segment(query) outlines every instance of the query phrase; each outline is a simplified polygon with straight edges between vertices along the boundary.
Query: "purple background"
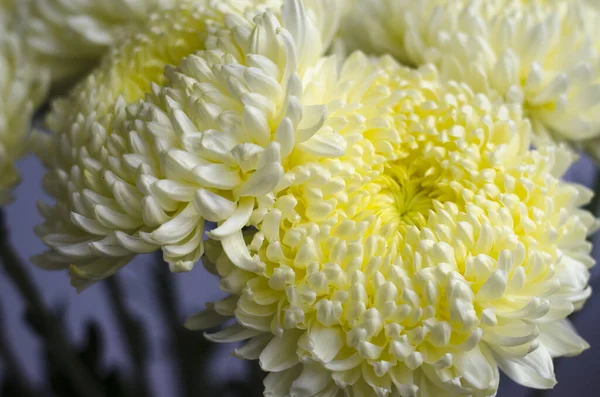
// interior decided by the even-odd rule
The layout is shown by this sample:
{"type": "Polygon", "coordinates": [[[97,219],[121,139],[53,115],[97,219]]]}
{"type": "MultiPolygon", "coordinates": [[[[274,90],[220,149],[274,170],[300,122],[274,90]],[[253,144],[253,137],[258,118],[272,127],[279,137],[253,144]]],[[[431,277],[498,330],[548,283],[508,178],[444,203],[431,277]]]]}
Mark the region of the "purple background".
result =
{"type": "MultiPolygon", "coordinates": [[[[102,326],[105,345],[104,360],[106,365],[113,364],[128,368],[124,342],[116,326],[103,286],[98,283],[79,295],[70,287],[67,275],[63,272],[45,272],[31,266],[27,269],[34,279],[48,304],[54,306],[62,305],[66,308],[67,328],[72,339],[79,343],[84,336],[84,323],[90,319],[97,320],[102,326]]],[[[166,397],[174,395],[173,390],[177,387],[169,355],[160,347],[166,333],[156,312],[150,276],[150,258],[142,255],[120,272],[119,276],[127,287],[126,293],[129,307],[140,317],[150,332],[151,358],[149,370],[155,396],[166,397]]],[[[561,360],[556,365],[558,384],[553,391],[545,393],[543,397],[597,396],[600,388],[600,321],[597,314],[600,310],[600,294],[594,294],[583,310],[575,316],[574,323],[581,334],[593,347],[578,357],[561,360]]],[[[36,208],[36,201],[45,198],[41,188],[42,167],[36,159],[28,158],[21,161],[20,166],[24,180],[16,191],[17,201],[6,208],[13,244],[24,259],[44,250],[43,243],[33,234],[33,228],[41,219],[36,208]]],[[[43,365],[40,358],[40,343],[23,323],[23,302],[6,276],[0,273],[0,302],[3,314],[4,328],[23,369],[30,379],[42,381],[43,365]]],[[[213,275],[208,274],[199,263],[191,273],[176,275],[181,312],[187,315],[197,312],[208,302],[222,297],[213,275]]],[[[217,379],[245,376],[245,367],[230,354],[234,347],[224,346],[218,358],[209,367],[217,379]]],[[[584,157],[569,173],[570,178],[589,185],[594,178],[593,164],[584,157]]],[[[533,396],[532,392],[515,385],[507,379],[502,379],[499,396],[512,397],[533,396]]],[[[600,266],[593,271],[592,285],[600,288],[600,266]]]]}

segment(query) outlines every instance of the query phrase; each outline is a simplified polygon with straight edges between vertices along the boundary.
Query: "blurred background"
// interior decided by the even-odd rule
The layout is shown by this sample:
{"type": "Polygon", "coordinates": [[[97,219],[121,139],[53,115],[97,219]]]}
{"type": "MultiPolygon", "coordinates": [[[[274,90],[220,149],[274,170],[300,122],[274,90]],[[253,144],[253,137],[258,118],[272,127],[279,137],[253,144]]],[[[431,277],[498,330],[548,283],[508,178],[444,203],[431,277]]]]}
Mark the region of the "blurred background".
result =
{"type": "MultiPolygon", "coordinates": [[[[44,197],[41,180],[44,168],[32,157],[21,160],[20,165],[24,180],[16,192],[16,201],[4,209],[12,243],[25,265],[21,276],[31,281],[43,305],[54,314],[57,326],[64,330],[62,337],[68,341],[97,390],[103,390],[99,396],[179,397],[258,396],[262,394],[262,375],[256,364],[239,360],[231,355],[235,346],[215,346],[205,343],[201,333],[188,332],[181,325],[186,317],[203,309],[205,304],[222,296],[215,279],[199,263],[190,274],[181,275],[171,274],[157,256],[141,256],[111,279],[96,284],[79,294],[70,286],[67,273],[41,271],[29,264],[28,257],[44,251],[44,246],[32,230],[41,220],[36,208],[36,202],[44,197]]],[[[55,361],[63,352],[47,352],[45,340],[54,338],[38,308],[29,310],[20,292],[4,270],[0,270],[0,396],[18,396],[97,397],[88,392],[81,392],[75,384],[80,371],[68,371],[55,361]]],[[[571,317],[579,333],[590,343],[591,348],[578,357],[558,360],[555,364],[558,383],[553,391],[526,390],[505,378],[501,380],[499,397],[545,397],[600,396],[600,293],[595,293],[582,310],[571,317]]],[[[570,179],[590,186],[595,179],[594,165],[583,157],[568,174],[570,179]]],[[[600,292],[600,265],[592,270],[591,286],[600,292]]],[[[596,235],[595,257],[600,258],[600,241],[596,235]]]]}

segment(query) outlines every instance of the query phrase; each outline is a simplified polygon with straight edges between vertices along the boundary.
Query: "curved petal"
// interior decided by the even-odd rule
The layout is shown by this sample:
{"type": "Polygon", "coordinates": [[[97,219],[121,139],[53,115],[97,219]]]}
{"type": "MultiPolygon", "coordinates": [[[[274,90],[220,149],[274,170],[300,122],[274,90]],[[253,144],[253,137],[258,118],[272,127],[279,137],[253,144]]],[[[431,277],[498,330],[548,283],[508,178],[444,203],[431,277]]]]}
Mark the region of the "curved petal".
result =
{"type": "Polygon", "coordinates": [[[248,222],[254,208],[254,198],[250,197],[240,198],[236,212],[218,227],[206,233],[211,239],[221,240],[230,235],[242,229],[248,222]]]}
{"type": "Polygon", "coordinates": [[[552,359],[551,355],[545,347],[540,345],[537,349],[522,358],[506,358],[499,355],[494,356],[501,370],[514,381],[524,386],[539,389],[550,389],[557,383],[555,377],[552,359]]]}

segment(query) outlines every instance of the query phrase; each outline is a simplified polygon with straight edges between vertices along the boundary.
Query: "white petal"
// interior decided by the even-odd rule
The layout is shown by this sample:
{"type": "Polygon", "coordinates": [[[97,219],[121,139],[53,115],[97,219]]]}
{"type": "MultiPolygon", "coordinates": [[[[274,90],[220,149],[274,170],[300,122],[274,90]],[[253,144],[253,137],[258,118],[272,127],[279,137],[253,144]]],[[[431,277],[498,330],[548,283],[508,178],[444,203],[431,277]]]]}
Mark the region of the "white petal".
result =
{"type": "Polygon", "coordinates": [[[512,85],[518,84],[519,58],[510,50],[506,50],[499,58],[492,72],[492,83],[499,92],[507,92],[512,85]]]}
{"type": "Polygon", "coordinates": [[[141,204],[140,206],[141,195],[137,191],[134,186],[117,180],[113,185],[112,188],[115,200],[119,203],[120,207],[124,210],[125,213],[134,215],[139,216],[141,213],[141,204]]]}
{"type": "Polygon", "coordinates": [[[291,390],[291,394],[298,397],[310,397],[315,395],[325,388],[332,380],[330,373],[328,371],[324,371],[319,364],[304,364],[303,370],[299,377],[292,383],[291,390]]]}
{"type": "Polygon", "coordinates": [[[269,143],[271,135],[270,128],[265,114],[258,109],[252,106],[244,106],[243,116],[244,126],[249,137],[257,144],[264,147],[269,143]]]}
{"type": "Polygon", "coordinates": [[[106,257],[112,257],[116,258],[121,257],[128,256],[132,254],[130,251],[124,248],[114,241],[110,236],[100,241],[91,242],[90,246],[98,255],[106,257]]]}
{"type": "Polygon", "coordinates": [[[457,368],[464,380],[478,390],[486,390],[492,392],[496,390],[499,380],[499,375],[497,365],[492,357],[484,355],[479,346],[468,352],[453,354],[453,365],[457,368]]]}
{"type": "Polygon", "coordinates": [[[240,325],[236,324],[223,330],[215,333],[209,334],[205,334],[205,338],[213,342],[220,343],[225,343],[236,342],[244,340],[249,339],[258,335],[262,334],[262,332],[254,330],[248,329],[240,325]]]}
{"type": "Polygon", "coordinates": [[[245,144],[240,144],[234,147],[231,152],[232,155],[237,162],[238,166],[243,173],[247,173],[252,170],[255,170],[258,166],[258,160],[261,154],[265,149],[262,147],[252,143],[243,143],[245,144]]]}
{"type": "MultiPolygon", "coordinates": [[[[163,245],[162,250],[167,261],[172,262],[175,258],[174,262],[185,259],[190,260],[186,256],[197,250],[203,251],[203,233],[204,221],[199,220],[196,230],[189,234],[184,241],[181,241],[175,244],[169,245],[163,245]]],[[[202,252],[197,254],[198,258],[202,252]]]]}
{"type": "Polygon", "coordinates": [[[556,100],[559,95],[567,91],[568,87],[568,78],[564,75],[560,74],[553,79],[541,92],[532,97],[528,98],[528,102],[534,105],[542,105],[550,102],[556,100]]]}
{"type": "Polygon", "coordinates": [[[337,372],[343,371],[347,371],[357,367],[358,366],[363,363],[363,359],[358,353],[354,353],[354,354],[344,359],[329,362],[324,365],[329,370],[337,372]]]}
{"type": "Polygon", "coordinates": [[[477,294],[475,299],[486,301],[494,300],[499,298],[503,295],[506,288],[507,280],[505,273],[500,270],[496,270],[487,280],[477,294]]]}
{"type": "Polygon", "coordinates": [[[186,208],[172,219],[151,233],[152,238],[161,244],[173,244],[179,242],[187,236],[194,230],[201,218],[196,212],[193,203],[190,203],[186,208]]]}
{"type": "Polygon", "coordinates": [[[119,212],[107,207],[101,205],[97,205],[94,207],[94,211],[97,221],[103,226],[110,229],[115,229],[128,230],[135,229],[141,226],[140,220],[127,215],[123,213],[119,212]]]}
{"type": "Polygon", "coordinates": [[[207,220],[211,222],[218,222],[224,219],[226,219],[233,215],[237,207],[236,203],[206,189],[198,189],[195,194],[195,207],[199,214],[207,220]]]}
{"type": "Polygon", "coordinates": [[[286,0],[284,4],[282,11],[283,26],[289,31],[291,35],[298,44],[302,44],[305,38],[306,30],[306,16],[303,2],[299,0],[286,0]]]}
{"type": "Polygon", "coordinates": [[[191,172],[196,166],[207,163],[206,161],[196,155],[180,149],[171,149],[162,154],[162,159],[165,169],[165,173],[168,179],[178,180],[191,174],[191,172]]]}
{"type": "Polygon", "coordinates": [[[329,363],[334,359],[343,346],[345,337],[342,332],[338,327],[326,327],[315,322],[308,332],[304,335],[303,339],[306,339],[307,343],[306,349],[310,351],[314,356],[317,359],[324,363],[329,363]]]}
{"type": "Polygon", "coordinates": [[[552,359],[548,351],[544,346],[540,345],[538,348],[523,358],[506,358],[496,354],[495,357],[501,370],[514,381],[524,386],[533,388],[544,389],[552,388],[556,383],[554,372],[552,359]]]}
{"type": "Polygon", "coordinates": [[[251,360],[259,359],[260,355],[268,344],[273,338],[272,334],[267,333],[253,338],[247,342],[239,348],[235,349],[233,355],[240,358],[251,360]]]}
{"type": "Polygon", "coordinates": [[[248,197],[240,198],[236,211],[224,222],[217,228],[207,232],[207,236],[213,239],[220,240],[242,229],[248,222],[254,208],[254,198],[248,197]]]}
{"type": "Polygon", "coordinates": [[[311,106],[305,106],[303,109],[303,116],[297,128],[296,135],[296,142],[300,143],[308,140],[313,137],[315,133],[320,130],[323,125],[326,118],[326,109],[324,105],[315,105],[311,106]]]}
{"type": "Polygon", "coordinates": [[[151,196],[146,196],[141,200],[142,212],[142,217],[143,221],[146,226],[157,227],[169,221],[170,218],[165,211],[156,198],[151,196]]]}
{"type": "Polygon", "coordinates": [[[281,336],[274,337],[264,349],[260,355],[260,365],[263,370],[269,372],[279,372],[291,368],[299,362],[297,352],[298,344],[298,340],[302,332],[297,330],[289,330],[284,332],[281,336]]]}
{"type": "Polygon", "coordinates": [[[222,239],[221,241],[224,251],[229,259],[239,268],[251,272],[260,273],[264,271],[265,265],[256,257],[251,257],[243,237],[241,230],[240,230],[222,239]]]}
{"type": "Polygon", "coordinates": [[[42,240],[48,245],[54,248],[58,252],[64,255],[73,257],[78,258],[93,258],[97,255],[90,245],[89,242],[85,241],[80,243],[72,244],[68,245],[54,246],[48,243],[46,237],[42,240]]]}
{"type": "Polygon", "coordinates": [[[289,79],[287,86],[287,90],[286,105],[282,106],[280,110],[281,116],[287,118],[291,121],[292,125],[296,127],[300,122],[302,118],[303,106],[301,101],[299,97],[293,95],[291,92],[297,90],[300,92],[296,95],[301,95],[302,91],[302,83],[297,73],[294,73],[289,79]]]}
{"type": "Polygon", "coordinates": [[[543,324],[539,325],[540,331],[541,332],[538,339],[546,348],[552,357],[577,355],[589,348],[589,344],[577,334],[577,332],[568,320],[566,319],[553,323],[543,324]]]}
{"type": "Polygon", "coordinates": [[[193,170],[194,180],[206,187],[227,190],[236,188],[242,181],[238,171],[224,164],[213,163],[205,165],[198,165],[193,170]]]}
{"type": "Polygon", "coordinates": [[[179,137],[181,136],[193,133],[198,131],[198,129],[182,109],[173,109],[170,113],[170,119],[175,131],[179,137]]]}
{"type": "Polygon", "coordinates": [[[270,193],[278,186],[284,174],[284,170],[280,163],[272,163],[255,171],[240,187],[236,193],[243,197],[246,196],[256,197],[270,193]]]}
{"type": "Polygon", "coordinates": [[[221,162],[230,165],[232,164],[232,156],[230,152],[235,145],[237,145],[237,141],[233,134],[224,131],[214,130],[208,130],[198,134],[190,135],[187,144],[192,147],[190,151],[199,151],[205,159],[218,163],[221,162]]]}
{"type": "Polygon", "coordinates": [[[275,102],[279,102],[282,98],[284,93],[282,88],[278,81],[268,75],[263,70],[251,67],[246,69],[245,76],[248,87],[254,92],[267,97],[272,98],[275,102]]]}
{"type": "Polygon", "coordinates": [[[298,145],[299,148],[305,152],[316,156],[335,157],[343,156],[346,151],[346,142],[342,136],[332,131],[321,131],[316,134],[309,140],[298,145]]]}
{"type": "Polygon", "coordinates": [[[277,129],[275,135],[275,140],[280,146],[280,152],[281,158],[287,158],[292,151],[294,147],[295,141],[294,132],[294,128],[289,118],[286,117],[282,120],[277,129]]]}
{"type": "Polygon", "coordinates": [[[145,253],[149,253],[157,250],[158,246],[150,244],[142,239],[141,238],[129,235],[118,230],[115,234],[116,239],[118,240],[121,245],[132,252],[138,253],[140,254],[145,253]]]}
{"type": "Polygon", "coordinates": [[[185,202],[189,202],[193,200],[194,195],[196,188],[192,185],[188,185],[177,181],[169,180],[158,180],[152,184],[151,189],[153,193],[157,195],[161,195],[165,197],[176,201],[185,202]]]}
{"type": "Polygon", "coordinates": [[[277,80],[280,76],[280,71],[277,65],[270,59],[264,56],[255,54],[254,53],[247,55],[247,61],[249,66],[257,68],[261,70],[268,76],[270,76],[277,80]]]}
{"type": "Polygon", "coordinates": [[[112,230],[103,226],[97,221],[87,218],[75,212],[71,212],[70,216],[73,223],[77,226],[89,233],[92,234],[101,236],[110,234],[112,230]]]}
{"type": "Polygon", "coordinates": [[[169,266],[169,270],[174,273],[186,273],[192,270],[195,264],[195,261],[169,261],[164,255],[164,260],[167,261],[169,266]]]}
{"type": "Polygon", "coordinates": [[[207,309],[198,313],[188,317],[185,321],[184,325],[186,329],[193,330],[204,330],[208,329],[213,328],[225,322],[229,317],[222,316],[212,310],[207,309]]]}
{"type": "Polygon", "coordinates": [[[293,382],[300,374],[302,369],[302,365],[295,365],[297,366],[281,372],[272,372],[267,375],[263,381],[265,388],[264,397],[277,397],[288,396],[293,382]]]}

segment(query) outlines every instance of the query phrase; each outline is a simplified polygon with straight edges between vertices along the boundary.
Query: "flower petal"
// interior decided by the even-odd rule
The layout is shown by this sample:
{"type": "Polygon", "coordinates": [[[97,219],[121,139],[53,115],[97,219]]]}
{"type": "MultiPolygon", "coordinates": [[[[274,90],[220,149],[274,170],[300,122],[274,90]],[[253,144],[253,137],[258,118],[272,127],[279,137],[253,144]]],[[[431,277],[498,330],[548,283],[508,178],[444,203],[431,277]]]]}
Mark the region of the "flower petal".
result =
{"type": "Polygon", "coordinates": [[[270,372],[280,372],[293,367],[299,362],[297,351],[299,338],[302,334],[302,332],[298,330],[290,330],[285,332],[280,336],[275,336],[264,349],[261,353],[259,359],[261,368],[265,371],[270,372]]]}
{"type": "Polygon", "coordinates": [[[195,202],[194,200],[195,208],[202,217],[211,222],[217,222],[228,218],[233,215],[237,207],[236,203],[206,189],[198,189],[195,194],[195,202]]]}
{"type": "Polygon", "coordinates": [[[218,227],[206,233],[211,239],[221,240],[234,233],[242,229],[248,222],[254,208],[254,198],[248,197],[240,199],[236,211],[218,227]]]}
{"type": "Polygon", "coordinates": [[[577,355],[589,348],[589,344],[577,334],[577,332],[567,319],[566,319],[552,323],[544,324],[539,325],[540,333],[538,339],[549,352],[552,357],[567,356],[572,356],[577,355]]]}
{"type": "Polygon", "coordinates": [[[265,388],[264,397],[279,397],[288,395],[293,382],[300,374],[302,370],[302,365],[298,365],[281,372],[272,372],[267,375],[263,381],[265,388]]]}
{"type": "Polygon", "coordinates": [[[251,257],[243,237],[241,230],[240,230],[222,239],[221,241],[224,251],[229,259],[239,268],[251,272],[260,273],[264,270],[265,266],[257,257],[251,257]]]}
{"type": "Polygon", "coordinates": [[[213,310],[207,309],[191,316],[190,316],[185,320],[184,327],[190,330],[204,330],[208,329],[213,328],[220,325],[225,322],[228,318],[217,313],[213,310]]]}
{"type": "Polygon", "coordinates": [[[206,333],[204,334],[205,338],[213,342],[220,343],[226,343],[242,341],[248,339],[252,338],[258,335],[262,334],[262,332],[254,330],[248,329],[240,325],[236,324],[223,330],[215,333],[210,334],[206,333]]]}
{"type": "Polygon", "coordinates": [[[499,355],[494,356],[501,370],[514,381],[523,386],[540,389],[550,389],[557,383],[555,378],[553,364],[551,355],[545,347],[540,345],[537,349],[522,358],[506,358],[499,355]]]}

